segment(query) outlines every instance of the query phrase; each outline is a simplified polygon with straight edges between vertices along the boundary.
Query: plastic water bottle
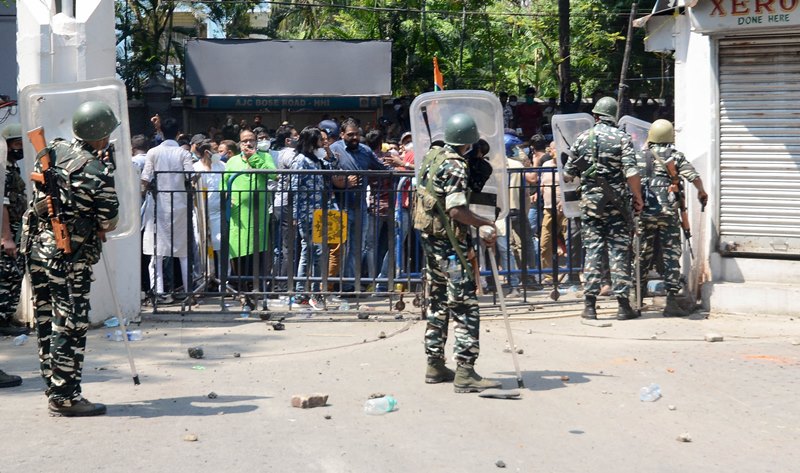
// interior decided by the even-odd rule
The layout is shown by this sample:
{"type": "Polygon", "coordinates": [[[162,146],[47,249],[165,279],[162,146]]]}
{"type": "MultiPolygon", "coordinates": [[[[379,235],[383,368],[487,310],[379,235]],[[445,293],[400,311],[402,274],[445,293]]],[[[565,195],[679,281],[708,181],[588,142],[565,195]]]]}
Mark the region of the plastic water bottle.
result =
{"type": "Polygon", "coordinates": [[[106,335],[106,338],[113,341],[122,341],[122,331],[120,330],[115,330],[113,333],[109,331],[106,335]]]}
{"type": "Polygon", "coordinates": [[[112,317],[104,321],[104,326],[110,328],[114,327],[118,327],[120,324],[119,319],[115,316],[112,317]]]}
{"type": "Polygon", "coordinates": [[[241,318],[245,318],[246,319],[250,317],[251,312],[251,308],[247,305],[245,304],[242,309],[241,314],[241,318]]]}
{"type": "Polygon", "coordinates": [[[15,346],[19,346],[23,345],[27,342],[28,338],[29,337],[25,334],[21,334],[13,339],[13,342],[15,346]]]}
{"type": "Polygon", "coordinates": [[[659,399],[661,396],[660,385],[652,383],[648,386],[642,387],[640,391],[640,400],[644,402],[653,402],[659,399]]]}
{"type": "Polygon", "coordinates": [[[447,273],[448,273],[450,281],[455,284],[461,281],[462,270],[457,259],[456,255],[450,255],[448,259],[447,273]]]}
{"type": "Polygon", "coordinates": [[[367,400],[364,406],[364,413],[371,415],[382,415],[397,409],[397,401],[392,395],[387,395],[382,397],[367,400]]]}
{"type": "Polygon", "coordinates": [[[139,341],[143,339],[142,331],[140,330],[135,330],[131,331],[127,331],[127,336],[129,341],[139,341]]]}

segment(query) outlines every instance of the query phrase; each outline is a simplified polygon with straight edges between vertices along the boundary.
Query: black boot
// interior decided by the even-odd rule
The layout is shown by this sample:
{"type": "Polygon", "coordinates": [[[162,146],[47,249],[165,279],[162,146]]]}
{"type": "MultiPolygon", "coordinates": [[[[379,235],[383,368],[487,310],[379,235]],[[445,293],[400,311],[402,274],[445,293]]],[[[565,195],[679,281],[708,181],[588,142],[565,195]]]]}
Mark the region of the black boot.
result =
{"type": "Polygon", "coordinates": [[[618,297],[617,299],[619,307],[618,306],[617,319],[620,320],[627,320],[637,318],[641,315],[639,311],[634,311],[630,305],[628,298],[618,297]]]}
{"type": "Polygon", "coordinates": [[[586,295],[584,303],[584,308],[582,314],[581,313],[582,318],[587,319],[596,320],[597,316],[595,304],[596,304],[596,296],[586,295]]]}
{"type": "Polygon", "coordinates": [[[17,336],[29,333],[29,328],[25,325],[11,318],[7,318],[3,317],[5,318],[0,318],[0,336],[17,336]]]}
{"type": "Polygon", "coordinates": [[[14,375],[10,375],[1,370],[0,371],[0,388],[5,388],[19,386],[22,382],[22,378],[18,376],[14,375]]]}
{"type": "Polygon", "coordinates": [[[663,311],[663,317],[685,317],[690,315],[690,312],[686,310],[679,305],[677,295],[672,293],[668,293],[666,300],[666,305],[663,311]]]}
{"type": "Polygon", "coordinates": [[[49,401],[49,409],[51,416],[77,417],[94,416],[106,414],[106,405],[99,403],[93,403],[84,398],[78,400],[68,401],[65,402],[49,401]]]}

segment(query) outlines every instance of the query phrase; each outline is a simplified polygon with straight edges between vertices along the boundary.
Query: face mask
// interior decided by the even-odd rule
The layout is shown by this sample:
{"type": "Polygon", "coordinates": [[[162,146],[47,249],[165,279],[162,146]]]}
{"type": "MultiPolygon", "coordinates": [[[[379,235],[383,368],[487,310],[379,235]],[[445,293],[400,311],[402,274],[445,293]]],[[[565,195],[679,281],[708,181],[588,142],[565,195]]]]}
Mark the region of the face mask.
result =
{"type": "Polygon", "coordinates": [[[292,138],[289,143],[289,147],[291,147],[293,148],[297,146],[298,140],[297,138],[292,138]]]}
{"type": "Polygon", "coordinates": [[[23,150],[21,149],[10,149],[8,150],[8,154],[7,156],[9,161],[13,161],[12,162],[20,160],[23,158],[23,150]]]}
{"type": "Polygon", "coordinates": [[[324,148],[316,148],[314,152],[315,157],[319,159],[323,159],[327,157],[327,154],[324,148]]]}
{"type": "Polygon", "coordinates": [[[526,97],[526,103],[529,104],[533,104],[534,102],[534,98],[532,97],[526,97]]]}
{"type": "Polygon", "coordinates": [[[405,145],[404,144],[404,149],[407,151],[413,150],[413,143],[409,143],[405,145]]]}
{"type": "Polygon", "coordinates": [[[516,101],[513,101],[509,102],[510,107],[511,106],[514,107],[516,106],[518,102],[516,101]]]}
{"type": "Polygon", "coordinates": [[[259,140],[257,144],[257,149],[260,151],[267,151],[269,148],[269,141],[267,140],[259,140]]]}
{"type": "Polygon", "coordinates": [[[530,152],[530,148],[526,148],[528,147],[524,148],[523,147],[522,151],[525,156],[529,156],[530,152]]]}

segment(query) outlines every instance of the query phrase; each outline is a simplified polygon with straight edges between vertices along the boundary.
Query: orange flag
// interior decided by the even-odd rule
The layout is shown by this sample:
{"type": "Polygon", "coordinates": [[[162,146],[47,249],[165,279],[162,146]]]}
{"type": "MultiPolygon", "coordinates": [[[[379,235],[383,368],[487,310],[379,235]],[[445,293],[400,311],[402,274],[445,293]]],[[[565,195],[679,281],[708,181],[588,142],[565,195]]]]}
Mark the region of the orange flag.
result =
{"type": "Polygon", "coordinates": [[[444,90],[444,79],[442,74],[439,68],[438,61],[437,57],[433,56],[434,74],[434,91],[440,91],[444,90]]]}

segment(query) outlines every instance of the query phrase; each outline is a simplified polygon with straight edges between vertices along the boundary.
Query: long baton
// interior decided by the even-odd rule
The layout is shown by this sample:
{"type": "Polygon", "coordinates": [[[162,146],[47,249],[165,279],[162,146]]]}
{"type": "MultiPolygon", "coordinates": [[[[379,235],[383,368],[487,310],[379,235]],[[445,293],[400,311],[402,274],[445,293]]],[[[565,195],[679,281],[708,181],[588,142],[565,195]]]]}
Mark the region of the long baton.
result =
{"type": "Polygon", "coordinates": [[[509,343],[511,347],[511,351],[517,379],[518,387],[524,389],[524,385],[520,369],[515,345],[509,318],[505,302],[505,297],[501,288],[500,288],[499,277],[494,248],[489,247],[488,249],[491,266],[496,287],[500,289],[497,291],[501,307],[501,310],[503,315],[509,343]]]}
{"type": "Polygon", "coordinates": [[[127,325],[121,311],[114,282],[111,277],[111,273],[108,262],[108,258],[104,255],[102,255],[105,269],[109,282],[110,290],[119,321],[122,332],[124,345],[126,350],[134,385],[139,385],[140,381],[136,369],[127,334],[127,325]]]}
{"type": "Polygon", "coordinates": [[[636,305],[635,307],[637,311],[641,311],[642,307],[642,302],[641,273],[641,240],[640,217],[634,217],[634,236],[633,234],[634,242],[633,247],[634,255],[635,287],[636,305]]]}

